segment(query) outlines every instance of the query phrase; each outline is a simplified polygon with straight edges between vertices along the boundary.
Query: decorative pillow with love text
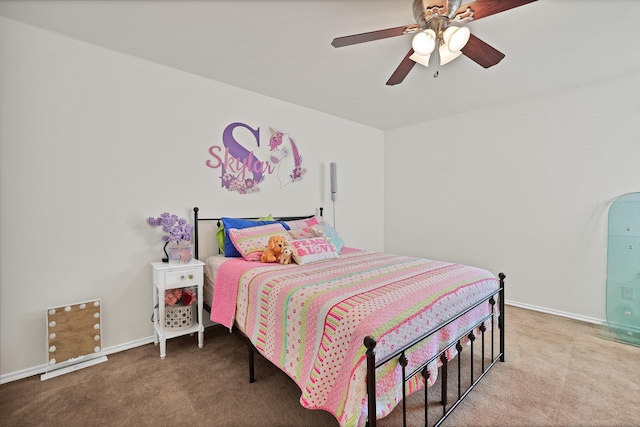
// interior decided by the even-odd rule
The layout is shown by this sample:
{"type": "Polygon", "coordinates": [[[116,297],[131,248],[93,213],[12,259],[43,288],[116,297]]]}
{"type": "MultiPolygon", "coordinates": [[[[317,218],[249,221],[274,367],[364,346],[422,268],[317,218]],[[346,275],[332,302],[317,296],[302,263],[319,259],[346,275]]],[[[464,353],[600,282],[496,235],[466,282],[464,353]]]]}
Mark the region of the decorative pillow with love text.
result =
{"type": "Polygon", "coordinates": [[[294,240],[288,243],[293,247],[293,257],[296,263],[300,265],[323,260],[335,258],[340,258],[334,246],[324,237],[316,237],[312,238],[294,240]]]}

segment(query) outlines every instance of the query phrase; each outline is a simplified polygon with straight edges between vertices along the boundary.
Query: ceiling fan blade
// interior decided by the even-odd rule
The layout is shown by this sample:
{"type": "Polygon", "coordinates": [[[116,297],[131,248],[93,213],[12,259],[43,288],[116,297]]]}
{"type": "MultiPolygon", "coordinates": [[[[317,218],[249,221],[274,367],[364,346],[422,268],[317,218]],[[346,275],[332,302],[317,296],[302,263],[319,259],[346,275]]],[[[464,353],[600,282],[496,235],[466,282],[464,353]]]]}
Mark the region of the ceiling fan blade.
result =
{"type": "Polygon", "coordinates": [[[456,11],[455,15],[465,12],[467,8],[471,8],[474,12],[473,19],[474,21],[492,15],[533,2],[538,0],[475,0],[462,6],[456,11]]]}
{"type": "Polygon", "coordinates": [[[418,25],[413,24],[397,27],[358,34],[340,37],[334,39],[331,44],[335,47],[341,47],[356,44],[392,37],[403,35],[410,32],[414,32],[419,28],[418,25]]]}
{"type": "Polygon", "coordinates": [[[414,49],[410,49],[408,53],[401,62],[397,68],[391,76],[385,85],[395,85],[401,83],[405,78],[411,70],[416,63],[409,57],[414,53],[414,49]]]}
{"type": "Polygon", "coordinates": [[[469,58],[483,67],[488,68],[497,64],[505,57],[505,54],[492,47],[472,34],[471,34],[468,42],[462,49],[462,53],[469,58]]]}

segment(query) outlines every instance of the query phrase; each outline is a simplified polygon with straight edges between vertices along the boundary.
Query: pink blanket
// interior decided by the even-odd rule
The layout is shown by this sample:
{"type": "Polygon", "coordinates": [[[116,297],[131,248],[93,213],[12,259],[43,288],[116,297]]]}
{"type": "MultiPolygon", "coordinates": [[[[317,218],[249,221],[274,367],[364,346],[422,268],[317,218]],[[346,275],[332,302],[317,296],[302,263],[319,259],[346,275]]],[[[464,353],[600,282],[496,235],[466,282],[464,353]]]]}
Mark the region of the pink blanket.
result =
{"type": "Polygon", "coordinates": [[[228,260],[219,266],[217,275],[215,279],[215,285],[213,291],[210,320],[228,327],[231,332],[234,321],[236,309],[236,303],[238,291],[238,285],[241,276],[245,270],[257,265],[254,261],[250,263],[242,258],[234,258],[228,260]]]}
{"type": "MultiPolygon", "coordinates": [[[[238,284],[242,275],[247,269],[257,267],[267,267],[267,269],[278,268],[292,268],[295,264],[284,266],[276,263],[270,264],[265,264],[247,261],[242,258],[232,258],[227,260],[218,267],[218,272],[215,280],[215,284],[211,306],[211,311],[210,320],[228,327],[231,332],[236,312],[236,303],[238,292],[238,284]]],[[[342,253],[346,254],[359,251],[354,248],[344,247],[342,253]]]]}
{"type": "MultiPolygon", "coordinates": [[[[364,251],[342,253],[340,258],[299,266],[252,263],[241,260],[231,260],[223,264],[218,271],[214,293],[211,319],[231,328],[234,320],[262,354],[289,375],[301,388],[300,404],[311,409],[323,409],[332,413],[342,426],[364,425],[366,418],[366,365],[363,342],[365,336],[372,335],[379,341],[376,350],[378,359],[392,353],[395,349],[437,326],[499,287],[496,278],[485,270],[457,264],[364,251]]],[[[484,304],[449,325],[408,353],[409,368],[417,366],[479,318],[490,311],[484,304]]],[[[381,417],[389,413],[401,398],[400,370],[395,358],[377,371],[377,416],[381,417]]],[[[416,376],[408,383],[409,393],[424,387],[422,376],[416,376]]],[[[437,363],[431,369],[430,384],[436,381],[437,363]]]]}

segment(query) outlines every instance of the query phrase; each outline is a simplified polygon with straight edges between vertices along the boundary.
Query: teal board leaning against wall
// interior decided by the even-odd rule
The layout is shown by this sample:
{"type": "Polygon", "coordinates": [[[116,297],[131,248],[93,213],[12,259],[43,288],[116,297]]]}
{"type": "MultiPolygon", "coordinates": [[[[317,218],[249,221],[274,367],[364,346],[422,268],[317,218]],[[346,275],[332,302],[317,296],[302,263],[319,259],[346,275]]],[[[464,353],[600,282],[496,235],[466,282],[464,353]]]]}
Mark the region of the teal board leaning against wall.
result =
{"type": "Polygon", "coordinates": [[[622,340],[640,346],[640,193],[631,193],[620,197],[611,206],[609,212],[607,260],[607,320],[610,327],[618,336],[622,340]]]}

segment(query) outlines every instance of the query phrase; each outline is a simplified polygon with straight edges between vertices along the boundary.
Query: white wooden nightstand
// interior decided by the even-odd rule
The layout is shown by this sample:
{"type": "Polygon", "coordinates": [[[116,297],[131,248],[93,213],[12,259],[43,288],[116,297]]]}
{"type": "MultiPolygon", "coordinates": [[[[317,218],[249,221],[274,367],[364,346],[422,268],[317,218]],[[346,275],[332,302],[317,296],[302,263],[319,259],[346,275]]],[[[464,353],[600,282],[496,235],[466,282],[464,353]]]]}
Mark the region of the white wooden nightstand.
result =
{"type": "Polygon", "coordinates": [[[201,349],[204,344],[204,330],[202,314],[203,310],[203,262],[195,259],[186,264],[158,262],[151,263],[153,274],[154,331],[154,344],[160,343],[160,358],[166,358],[166,340],[175,337],[198,332],[198,345],[201,349]],[[197,301],[194,305],[196,318],[191,325],[181,328],[166,327],[166,323],[165,289],[187,288],[196,290],[197,301]]]}

